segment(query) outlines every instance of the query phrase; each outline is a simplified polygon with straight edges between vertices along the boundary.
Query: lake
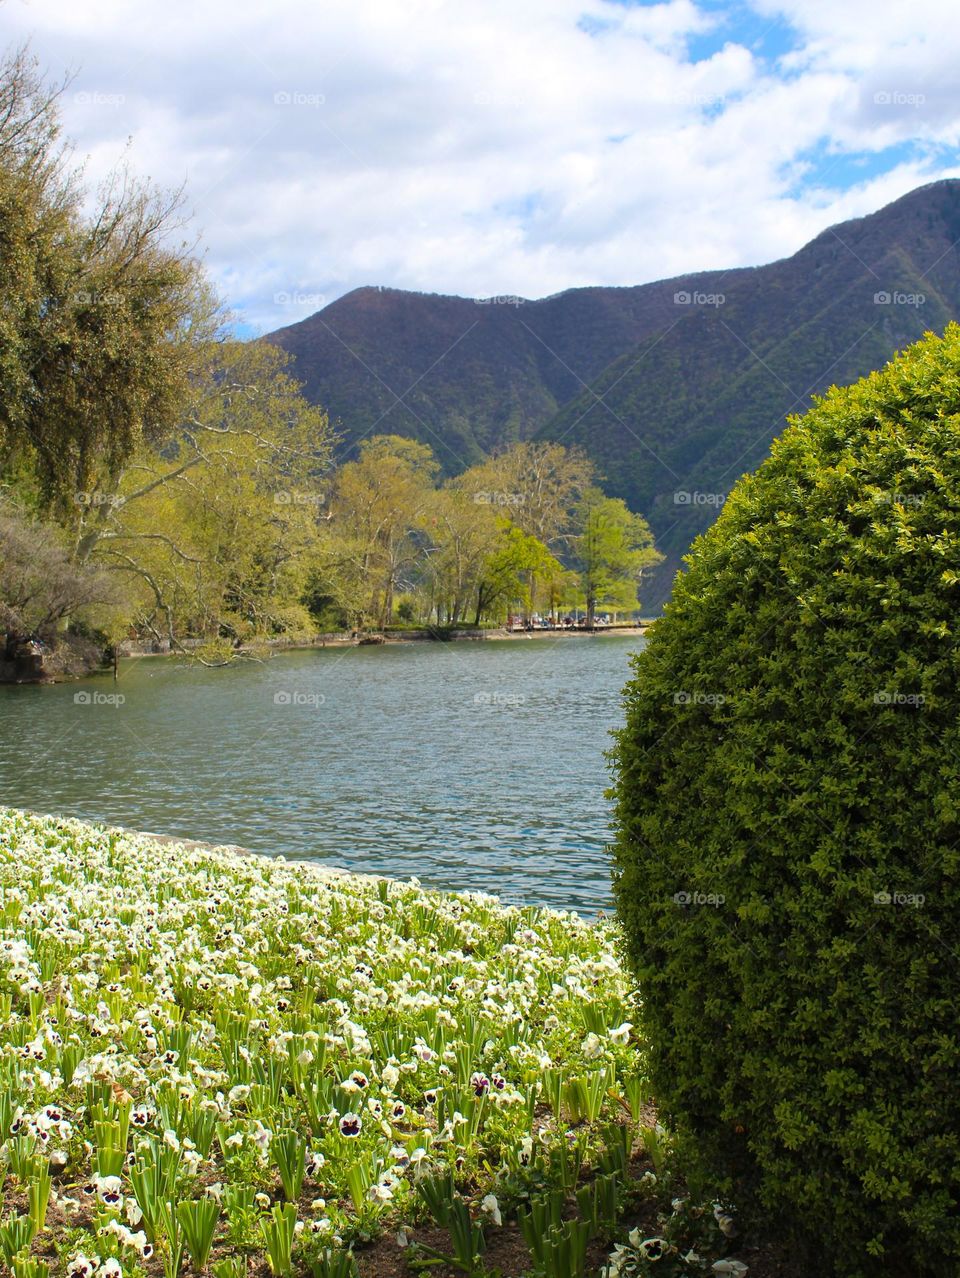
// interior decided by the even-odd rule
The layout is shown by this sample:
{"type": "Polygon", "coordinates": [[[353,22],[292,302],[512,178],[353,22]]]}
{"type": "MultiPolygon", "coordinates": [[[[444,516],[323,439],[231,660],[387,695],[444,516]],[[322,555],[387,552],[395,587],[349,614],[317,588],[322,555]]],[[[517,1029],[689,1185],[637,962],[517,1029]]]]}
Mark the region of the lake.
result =
{"type": "Polygon", "coordinates": [[[0,802],[195,839],[234,843],[260,852],[320,860],[346,869],[419,880],[435,887],[493,891],[509,902],[543,904],[590,913],[609,906],[607,765],[610,731],[621,722],[620,693],[640,637],[566,637],[496,642],[425,643],[288,652],[266,662],[211,670],[166,658],[127,659],[117,684],[109,677],[53,686],[0,687],[0,802]]]}

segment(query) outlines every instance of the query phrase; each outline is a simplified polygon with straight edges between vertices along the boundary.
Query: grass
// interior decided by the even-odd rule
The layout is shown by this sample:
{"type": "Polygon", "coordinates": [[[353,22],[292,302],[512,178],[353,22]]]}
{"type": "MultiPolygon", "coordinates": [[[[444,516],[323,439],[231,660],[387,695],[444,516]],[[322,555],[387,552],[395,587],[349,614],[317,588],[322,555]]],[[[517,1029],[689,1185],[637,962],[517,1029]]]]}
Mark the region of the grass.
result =
{"type": "Polygon", "coordinates": [[[19,1278],[117,1278],[204,1272],[220,1278],[297,1273],[326,1278],[418,1273],[574,1278],[594,1274],[703,1272],[726,1245],[720,1212],[671,1206],[664,1133],[653,1129],[631,983],[619,963],[616,926],[546,909],[506,907],[487,894],[439,894],[418,885],[344,874],[321,867],[181,845],[0,808],[0,1130],[4,1177],[0,1263],[19,1278]]]}

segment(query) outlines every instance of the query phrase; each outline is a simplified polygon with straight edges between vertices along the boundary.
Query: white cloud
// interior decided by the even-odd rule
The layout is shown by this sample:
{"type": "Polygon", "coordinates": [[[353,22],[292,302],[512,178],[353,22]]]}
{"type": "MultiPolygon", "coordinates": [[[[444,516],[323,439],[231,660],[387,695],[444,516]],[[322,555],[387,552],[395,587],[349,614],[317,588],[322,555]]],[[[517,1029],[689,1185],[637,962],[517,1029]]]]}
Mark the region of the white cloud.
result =
{"type": "Polygon", "coordinates": [[[960,39],[948,0],[906,7],[856,0],[754,0],[755,21],[744,26],[740,9],[704,12],[691,0],[636,6],[593,0],[491,0],[470,7],[459,0],[257,0],[237,6],[221,0],[8,0],[0,15],[8,43],[28,38],[50,73],[78,69],[64,100],[65,122],[94,178],[119,159],[129,136],[134,167],[167,186],[185,181],[216,279],[242,317],[265,330],[292,321],[363,282],[478,296],[512,292],[533,297],[584,284],[630,284],[691,270],[757,263],[790,253],[828,224],[868,212],[931,177],[954,173],[960,136],[960,95],[952,85],[960,39]],[[898,147],[851,188],[844,157],[898,147]],[[793,31],[795,44],[771,64],[757,35],[793,31]],[[715,39],[712,57],[690,61],[689,41],[715,39]]]}

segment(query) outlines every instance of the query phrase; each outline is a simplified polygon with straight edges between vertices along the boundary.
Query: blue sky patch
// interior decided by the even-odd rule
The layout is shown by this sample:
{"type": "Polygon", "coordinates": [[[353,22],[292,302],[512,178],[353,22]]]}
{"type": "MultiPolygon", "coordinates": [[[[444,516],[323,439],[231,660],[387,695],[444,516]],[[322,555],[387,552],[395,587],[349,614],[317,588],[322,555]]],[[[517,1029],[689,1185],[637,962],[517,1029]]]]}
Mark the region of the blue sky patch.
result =
{"type": "MultiPolygon", "coordinates": [[[[768,63],[773,63],[802,44],[799,34],[782,14],[774,18],[759,14],[744,0],[698,0],[697,9],[714,20],[711,30],[689,36],[687,43],[689,60],[694,63],[708,60],[730,43],[740,45],[749,50],[754,57],[768,63]]],[[[577,25],[590,36],[598,36],[618,26],[617,18],[603,19],[593,15],[584,15],[577,25]]],[[[612,12],[618,9],[658,7],[665,0],[604,0],[612,12]]]]}
{"type": "Polygon", "coordinates": [[[770,64],[775,63],[784,55],[802,46],[802,38],[782,14],[774,18],[756,13],[749,5],[737,0],[700,0],[697,6],[699,10],[715,19],[715,25],[710,31],[691,36],[688,42],[689,57],[692,62],[708,60],[730,43],[744,47],[757,59],[770,64]]]}
{"type": "Polygon", "coordinates": [[[823,138],[813,147],[797,155],[783,170],[788,177],[791,170],[797,170],[787,193],[788,198],[796,197],[811,189],[842,191],[850,189],[886,173],[900,165],[912,162],[925,162],[931,159],[930,148],[912,140],[877,150],[841,151],[829,139],[823,138]]]}

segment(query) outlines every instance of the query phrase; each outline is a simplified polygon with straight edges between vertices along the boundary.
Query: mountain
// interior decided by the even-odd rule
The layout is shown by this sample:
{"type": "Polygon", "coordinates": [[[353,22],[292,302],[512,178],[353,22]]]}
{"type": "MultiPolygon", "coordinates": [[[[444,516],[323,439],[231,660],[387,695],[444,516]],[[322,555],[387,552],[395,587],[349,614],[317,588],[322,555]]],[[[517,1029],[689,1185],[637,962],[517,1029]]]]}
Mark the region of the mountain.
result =
{"type": "Polygon", "coordinates": [[[366,287],[348,294],[307,319],[266,336],[291,353],[308,398],[325,406],[342,433],[345,453],[368,433],[400,433],[431,444],[447,474],[456,474],[491,450],[525,437],[580,444],[597,463],[606,489],[648,517],[667,560],[642,594],[645,610],[660,604],[692,538],[710,524],[737,477],[760,463],[788,413],[804,411],[814,394],[859,377],[883,364],[897,350],[960,315],[960,179],[922,187],[871,215],[827,229],[791,257],[762,267],[705,272],[633,287],[576,289],[534,302],[517,298],[467,299],[366,287]]]}

